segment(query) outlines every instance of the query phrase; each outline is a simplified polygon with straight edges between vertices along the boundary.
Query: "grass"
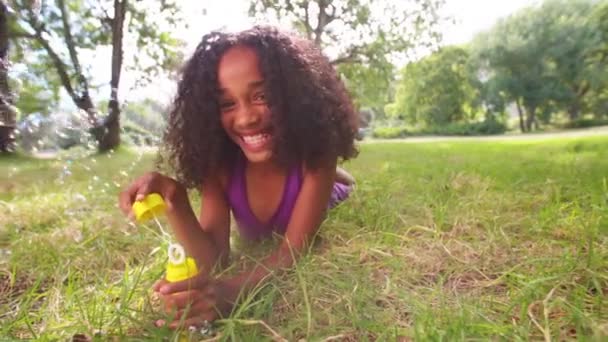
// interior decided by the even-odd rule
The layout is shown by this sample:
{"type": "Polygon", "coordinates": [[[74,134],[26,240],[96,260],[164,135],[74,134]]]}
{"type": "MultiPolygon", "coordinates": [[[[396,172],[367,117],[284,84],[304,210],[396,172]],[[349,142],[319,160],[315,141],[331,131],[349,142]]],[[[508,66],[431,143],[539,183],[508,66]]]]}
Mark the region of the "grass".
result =
{"type": "MultiPolygon", "coordinates": [[[[347,341],[468,340],[606,340],[608,331],[608,137],[559,140],[501,142],[398,143],[364,144],[360,156],[345,166],[358,180],[358,189],[347,203],[332,211],[321,230],[315,246],[291,274],[274,279],[247,298],[231,317],[216,324],[217,339],[242,341],[275,340],[347,341]]],[[[177,339],[175,332],[154,328],[150,322],[159,317],[158,305],[148,289],[162,275],[165,258],[155,227],[131,226],[115,207],[118,191],[133,177],[152,167],[153,156],[121,150],[111,155],[68,160],[36,160],[22,157],[0,158],[0,191],[0,339],[58,340],[81,333],[99,340],[132,338],[144,340],[177,339]]],[[[263,255],[263,248],[236,241],[245,263],[263,255]]]]}

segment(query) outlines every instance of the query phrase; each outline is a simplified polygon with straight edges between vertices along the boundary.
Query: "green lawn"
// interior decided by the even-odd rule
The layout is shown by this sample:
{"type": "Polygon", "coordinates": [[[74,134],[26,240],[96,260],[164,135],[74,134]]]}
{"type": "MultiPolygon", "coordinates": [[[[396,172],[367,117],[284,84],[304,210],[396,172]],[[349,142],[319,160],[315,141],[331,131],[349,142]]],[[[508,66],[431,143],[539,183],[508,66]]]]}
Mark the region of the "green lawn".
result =
{"type": "MultiPolygon", "coordinates": [[[[416,144],[388,143],[362,145],[360,157],[345,165],[359,181],[354,197],[329,215],[309,256],[290,275],[274,279],[246,301],[231,317],[216,324],[217,337],[231,340],[288,339],[360,341],[500,339],[511,340],[605,340],[608,335],[608,137],[560,140],[503,142],[461,142],[416,144]]],[[[119,188],[153,165],[153,156],[124,151],[80,160],[34,160],[23,158],[0,158],[0,339],[34,338],[42,340],[65,339],[79,333],[105,340],[112,336],[155,340],[173,335],[170,331],[154,328],[151,322],[158,317],[156,301],[150,293],[150,286],[163,273],[165,258],[157,227],[130,225],[115,207],[119,188]]],[[[239,263],[248,263],[263,254],[261,249],[234,240],[241,248],[239,263]]]]}

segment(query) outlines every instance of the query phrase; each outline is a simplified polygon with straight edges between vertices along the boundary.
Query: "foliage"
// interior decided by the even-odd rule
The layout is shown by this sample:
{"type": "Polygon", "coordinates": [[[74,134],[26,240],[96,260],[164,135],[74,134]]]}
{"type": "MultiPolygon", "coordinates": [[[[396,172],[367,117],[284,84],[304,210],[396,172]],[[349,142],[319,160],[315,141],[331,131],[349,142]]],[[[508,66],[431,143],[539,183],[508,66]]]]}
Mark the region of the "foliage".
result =
{"type": "Polygon", "coordinates": [[[92,127],[91,131],[98,140],[100,149],[107,150],[119,142],[118,135],[120,110],[118,92],[123,60],[124,48],[137,49],[138,53],[134,54],[133,60],[127,60],[127,69],[142,71],[146,78],[152,77],[165,68],[173,67],[178,56],[175,49],[179,44],[167,31],[181,18],[177,14],[178,7],[174,1],[163,1],[151,6],[149,2],[135,1],[104,1],[66,0],[44,1],[38,10],[34,9],[27,0],[15,0],[13,4],[15,13],[11,21],[11,36],[16,47],[15,62],[29,65],[40,72],[30,80],[38,82],[38,89],[49,89],[54,94],[58,93],[58,88],[63,87],[76,106],[87,113],[92,127]],[[111,79],[108,91],[108,115],[99,117],[91,92],[99,80],[99,70],[94,68],[95,64],[94,59],[86,56],[102,55],[110,50],[111,69],[107,70],[105,79],[111,79]]]}
{"type": "Polygon", "coordinates": [[[343,77],[348,90],[352,96],[356,106],[360,108],[365,107],[373,108],[379,110],[389,101],[390,95],[390,88],[393,81],[394,67],[391,63],[386,63],[377,67],[365,66],[361,64],[353,63],[343,63],[337,66],[337,70],[343,77]]]}
{"type": "Polygon", "coordinates": [[[602,36],[598,34],[598,28],[592,17],[595,3],[588,0],[547,0],[539,10],[544,16],[543,28],[547,33],[542,34],[546,37],[547,50],[545,52],[546,60],[551,68],[550,72],[556,76],[562,91],[555,100],[568,112],[569,118],[573,120],[579,117],[584,106],[590,89],[604,89],[608,84],[608,73],[606,69],[606,64],[594,58],[595,51],[602,42],[602,36]]]}
{"type": "Polygon", "coordinates": [[[538,124],[538,115],[544,121],[549,122],[554,111],[568,112],[571,119],[576,119],[585,108],[588,95],[608,84],[608,74],[604,63],[594,57],[596,47],[602,42],[595,23],[590,19],[597,2],[586,0],[567,1],[561,0],[547,0],[541,6],[523,9],[495,25],[490,31],[477,36],[473,45],[474,57],[480,67],[480,72],[486,76],[483,87],[491,90],[492,98],[499,100],[498,104],[508,102],[515,103],[520,111],[520,126],[522,131],[529,131],[538,124]]]}
{"type": "Polygon", "coordinates": [[[478,110],[476,90],[472,82],[474,74],[469,64],[469,54],[464,48],[456,47],[444,47],[438,51],[418,61],[409,64],[401,71],[401,78],[397,86],[395,97],[395,102],[387,106],[387,111],[395,117],[401,118],[413,125],[423,125],[429,127],[446,125],[451,123],[464,122],[475,118],[478,110]]]}
{"type": "Polygon", "coordinates": [[[158,136],[162,135],[165,127],[165,121],[162,114],[165,113],[165,107],[151,98],[136,102],[132,101],[126,104],[123,109],[123,115],[124,119],[129,121],[147,131],[158,136]]]}
{"type": "Polygon", "coordinates": [[[49,82],[54,82],[51,80],[41,80],[40,77],[32,73],[34,66],[29,71],[15,72],[11,76],[11,81],[16,97],[15,107],[19,109],[19,115],[17,120],[21,120],[26,116],[33,113],[40,113],[48,116],[60,100],[59,87],[44,87],[49,82]]]}
{"type": "MultiPolygon", "coordinates": [[[[96,75],[93,69],[94,64],[92,59],[83,58],[80,54],[91,55],[96,49],[100,53],[111,46],[113,1],[107,0],[97,1],[71,0],[65,1],[66,9],[65,17],[69,20],[71,38],[80,62],[76,66],[71,59],[65,29],[62,21],[64,17],[59,7],[60,1],[43,1],[39,13],[34,12],[29,5],[30,0],[15,0],[12,5],[15,12],[12,23],[12,36],[16,49],[14,57],[14,64],[24,63],[39,76],[37,82],[55,93],[62,85],[55,68],[55,62],[41,43],[34,38],[36,27],[40,28],[44,37],[56,54],[60,57],[71,81],[76,81],[80,72],[93,87],[97,87],[98,79],[92,79],[96,75]]],[[[170,35],[168,30],[177,25],[182,18],[177,5],[174,1],[163,1],[153,6],[141,1],[127,2],[127,24],[125,28],[125,45],[130,49],[134,49],[133,60],[127,59],[126,69],[145,72],[140,76],[149,80],[165,70],[173,68],[181,57],[176,49],[182,44],[170,35]]],[[[108,81],[111,70],[107,70],[108,81]]]]}
{"type": "Polygon", "coordinates": [[[439,13],[445,0],[337,0],[333,1],[321,0],[250,0],[250,14],[262,22],[273,20],[281,21],[292,26],[325,50],[338,70],[346,78],[350,91],[354,94],[358,106],[376,108],[381,107],[387,102],[393,73],[393,63],[413,53],[416,47],[432,47],[441,39],[437,24],[444,20],[439,13]]]}
{"type": "Polygon", "coordinates": [[[489,135],[502,134],[506,132],[507,128],[505,124],[496,120],[490,118],[480,122],[474,122],[452,123],[442,125],[420,128],[413,128],[410,126],[398,126],[386,127],[378,126],[373,129],[372,136],[376,138],[386,139],[403,138],[415,136],[427,136],[431,135],[450,136],[472,136],[489,135]]]}
{"type": "Polygon", "coordinates": [[[407,126],[394,126],[384,127],[380,126],[378,127],[374,127],[371,135],[375,138],[385,139],[389,139],[404,138],[410,135],[409,131],[407,126]]]}
{"type": "Polygon", "coordinates": [[[600,126],[608,126],[608,119],[598,118],[580,118],[575,120],[569,121],[560,126],[563,128],[569,129],[578,128],[584,128],[600,126]]]}
{"type": "Polygon", "coordinates": [[[593,24],[597,26],[597,33],[601,36],[600,43],[596,48],[597,57],[602,61],[605,62],[608,60],[608,1],[601,1],[595,9],[592,15],[592,19],[593,24]]]}

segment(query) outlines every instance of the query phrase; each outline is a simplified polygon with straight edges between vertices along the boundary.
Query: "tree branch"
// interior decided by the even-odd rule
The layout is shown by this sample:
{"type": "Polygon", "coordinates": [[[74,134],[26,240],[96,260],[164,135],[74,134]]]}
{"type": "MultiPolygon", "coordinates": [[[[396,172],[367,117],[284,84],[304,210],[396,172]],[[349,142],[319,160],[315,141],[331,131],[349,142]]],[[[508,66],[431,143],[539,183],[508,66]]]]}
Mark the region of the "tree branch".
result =
{"type": "Polygon", "coordinates": [[[309,7],[309,2],[304,2],[306,3],[302,3],[302,8],[304,9],[305,17],[303,23],[306,30],[307,36],[308,39],[312,39],[312,28],[310,24],[309,10],[308,5],[309,7]]]}
{"type": "Polygon", "coordinates": [[[70,80],[67,70],[66,66],[63,62],[59,56],[53,49],[50,45],[48,41],[42,37],[42,31],[38,30],[36,32],[35,38],[43,47],[47,52],[53,63],[57,71],[60,78],[62,84],[68,93],[75,103],[78,103],[79,99],[72,86],[70,80]]]}
{"type": "Polygon", "coordinates": [[[362,61],[359,57],[359,56],[361,52],[361,47],[359,46],[354,46],[350,48],[346,54],[335,59],[330,62],[333,66],[336,66],[340,64],[349,63],[361,63],[362,61]]]}
{"type": "Polygon", "coordinates": [[[337,9],[336,6],[326,0],[316,0],[319,8],[318,21],[317,26],[314,30],[314,41],[317,46],[321,46],[323,33],[326,31],[326,27],[332,22],[336,19],[336,13],[337,9]],[[331,7],[331,14],[326,11],[328,7],[331,7]]]}
{"type": "Polygon", "coordinates": [[[114,0],[114,15],[112,29],[112,57],[111,92],[109,107],[110,111],[108,120],[117,119],[119,114],[118,90],[123,60],[123,28],[127,5],[127,0],[114,0]]]}
{"type": "Polygon", "coordinates": [[[66,46],[67,46],[77,79],[79,88],[77,93],[72,89],[73,96],[72,97],[76,105],[87,112],[89,119],[94,128],[97,124],[96,111],[94,106],[90,97],[88,83],[82,72],[74,42],[69,21],[69,14],[66,8],[64,0],[57,0],[61,13],[61,18],[63,26],[66,46]]]}
{"type": "Polygon", "coordinates": [[[317,0],[317,2],[319,9],[317,26],[314,30],[314,41],[317,46],[321,46],[323,32],[326,26],[330,21],[326,22],[327,14],[325,11],[328,5],[325,0],[317,0]]]}
{"type": "Polygon", "coordinates": [[[10,34],[11,37],[15,38],[32,39],[36,39],[36,35],[25,32],[21,32],[11,31],[10,34]]]}
{"type": "Polygon", "coordinates": [[[72,63],[75,69],[76,74],[80,77],[81,75],[81,68],[79,62],[77,53],[75,47],[74,41],[72,36],[71,29],[69,22],[69,14],[66,8],[64,0],[58,0],[58,6],[61,12],[61,18],[63,26],[66,44],[69,52],[72,63]]]}
{"type": "Polygon", "coordinates": [[[585,96],[586,93],[591,89],[591,85],[590,82],[583,81],[584,85],[580,86],[577,92],[577,97],[580,97],[578,98],[585,96]]]}
{"type": "Polygon", "coordinates": [[[55,68],[59,76],[61,83],[71,98],[77,103],[79,99],[75,93],[70,81],[70,78],[66,66],[47,40],[41,35],[45,32],[44,23],[38,24],[36,17],[31,8],[27,8],[28,16],[23,20],[36,32],[32,35],[24,32],[23,36],[33,39],[40,43],[50,57],[55,68]]]}
{"type": "Polygon", "coordinates": [[[337,7],[332,3],[329,4],[329,5],[332,9],[332,10],[331,14],[327,15],[328,19],[327,25],[328,24],[334,20],[336,19],[336,15],[337,7]]]}
{"type": "Polygon", "coordinates": [[[100,19],[102,23],[112,25],[112,17],[111,17],[106,9],[106,7],[105,9],[102,3],[101,5],[101,1],[98,1],[99,5],[99,7],[103,13],[104,14],[102,18],[100,18],[100,19]]]}

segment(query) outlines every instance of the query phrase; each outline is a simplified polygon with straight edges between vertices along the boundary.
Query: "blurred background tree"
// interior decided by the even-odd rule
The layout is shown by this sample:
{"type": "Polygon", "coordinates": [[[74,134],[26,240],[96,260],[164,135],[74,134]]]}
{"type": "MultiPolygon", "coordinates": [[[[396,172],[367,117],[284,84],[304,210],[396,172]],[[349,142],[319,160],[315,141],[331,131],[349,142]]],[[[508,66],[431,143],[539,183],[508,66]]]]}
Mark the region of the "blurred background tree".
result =
{"type": "MultiPolygon", "coordinates": [[[[118,94],[123,66],[124,44],[129,43],[136,47],[138,52],[133,58],[133,63],[128,66],[130,71],[142,71],[148,78],[177,63],[179,55],[176,50],[181,44],[168,32],[180,17],[176,3],[171,1],[161,1],[152,6],[148,2],[121,0],[105,0],[101,1],[67,0],[43,1],[39,9],[32,8],[29,0],[16,0],[12,2],[14,13],[10,18],[10,36],[15,47],[14,62],[27,65],[27,71],[36,77],[29,77],[24,90],[29,90],[21,102],[39,98],[38,94],[32,95],[35,90],[48,89],[55,95],[59,92],[58,88],[62,87],[77,107],[86,112],[91,130],[100,151],[106,151],[120,145],[120,101],[118,94]],[[92,69],[96,58],[101,58],[103,49],[110,49],[111,69],[106,71],[110,79],[107,113],[100,113],[92,96],[91,88],[98,88],[93,82],[92,69]]],[[[22,107],[32,111],[36,105],[31,104],[22,107]]]]}
{"type": "Polygon", "coordinates": [[[468,64],[469,58],[468,52],[463,48],[451,46],[443,48],[432,54],[408,65],[402,70],[400,80],[395,96],[395,102],[387,106],[387,111],[390,115],[404,120],[412,125],[431,126],[439,126],[457,122],[465,122],[475,118],[478,113],[479,107],[476,101],[477,97],[476,90],[471,81],[474,77],[473,71],[468,64]]]}
{"type": "Polygon", "coordinates": [[[9,8],[5,0],[1,0],[0,3],[0,153],[7,153],[13,151],[14,147],[14,140],[17,118],[17,112],[14,106],[14,94],[11,92],[8,75],[10,62],[9,61],[9,8]]]}
{"type": "Polygon", "coordinates": [[[332,63],[343,77],[359,108],[369,108],[382,116],[385,104],[390,100],[395,71],[395,63],[413,57],[419,48],[433,48],[439,44],[441,37],[438,25],[445,19],[439,14],[445,0],[290,0],[250,0],[249,14],[263,22],[275,20],[293,27],[320,46],[330,56],[332,63]]]}
{"type": "Polygon", "coordinates": [[[480,66],[480,71],[488,75],[487,84],[502,94],[508,102],[514,103],[517,109],[521,131],[526,132],[538,127],[538,114],[542,112],[542,121],[547,123],[552,121],[552,115],[558,112],[566,112],[570,121],[578,120],[583,112],[587,113],[596,110],[597,92],[606,88],[608,77],[605,61],[597,57],[597,47],[605,43],[606,37],[601,35],[598,27],[602,20],[594,20],[592,15],[598,6],[597,2],[586,0],[547,0],[540,6],[522,10],[496,24],[490,31],[477,36],[473,44],[474,55],[480,66]]]}
{"type": "MultiPolygon", "coordinates": [[[[446,0],[241,0],[242,10],[248,12],[250,21],[275,24],[296,30],[317,44],[327,54],[348,88],[361,115],[361,125],[380,137],[422,134],[494,134],[515,128],[523,132],[608,124],[608,0],[547,0],[535,3],[499,20],[489,29],[460,46],[450,46],[441,41],[450,19],[445,14],[446,0]]],[[[68,100],[84,114],[89,128],[79,128],[90,133],[100,151],[115,148],[123,137],[128,143],[156,144],[164,126],[163,114],[165,103],[149,89],[145,97],[124,99],[124,76],[126,71],[134,88],[157,83],[176,71],[183,58],[185,43],[176,38],[177,27],[195,16],[174,0],[157,2],[130,0],[47,0],[43,1],[15,0],[10,2],[0,1],[0,51],[3,62],[0,72],[0,150],[8,150],[15,130],[29,115],[36,114],[29,122],[36,123],[47,117],[51,122],[68,100]]],[[[78,143],[74,128],[60,145],[64,149],[78,143]]],[[[70,122],[74,119],[63,118],[55,121],[70,122]]]]}

